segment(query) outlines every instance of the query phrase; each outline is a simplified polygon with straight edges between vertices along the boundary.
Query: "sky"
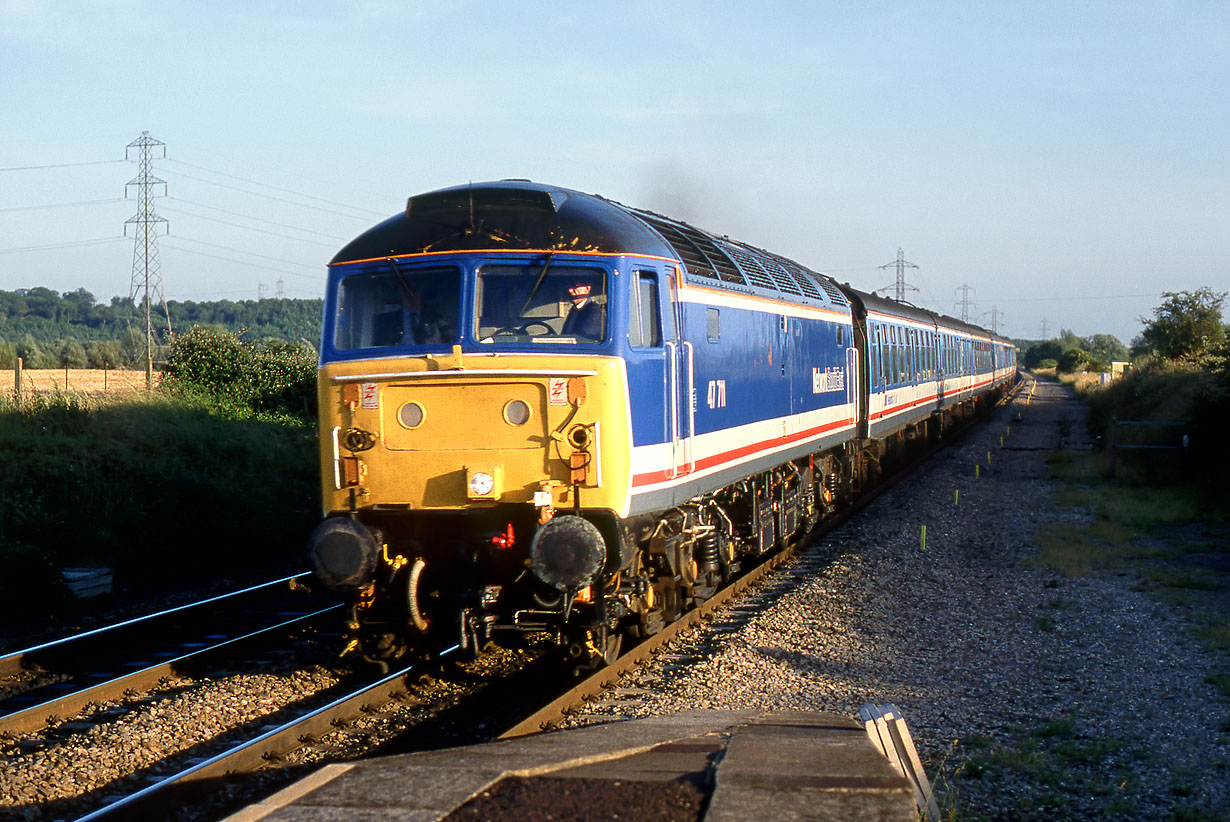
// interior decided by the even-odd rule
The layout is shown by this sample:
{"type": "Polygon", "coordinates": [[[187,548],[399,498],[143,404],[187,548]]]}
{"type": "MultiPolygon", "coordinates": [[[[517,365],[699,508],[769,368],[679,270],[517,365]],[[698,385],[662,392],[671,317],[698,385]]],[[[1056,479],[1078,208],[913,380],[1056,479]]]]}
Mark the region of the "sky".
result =
{"type": "Polygon", "coordinates": [[[963,288],[968,319],[1020,339],[1110,333],[1129,343],[1168,290],[1230,290],[1230,3],[1149,0],[993,2],[642,2],[598,3],[357,0],[333,2],[0,1],[0,288],[87,289],[103,302],[132,291],[137,205],[140,149],[125,149],[145,132],[162,144],[152,155],[161,232],[156,246],[164,296],[172,301],[322,296],[327,262],[350,238],[401,209],[412,194],[469,182],[520,177],[594,193],[771,250],[865,291],[893,285],[900,248],[914,304],[960,316],[963,288]]]}

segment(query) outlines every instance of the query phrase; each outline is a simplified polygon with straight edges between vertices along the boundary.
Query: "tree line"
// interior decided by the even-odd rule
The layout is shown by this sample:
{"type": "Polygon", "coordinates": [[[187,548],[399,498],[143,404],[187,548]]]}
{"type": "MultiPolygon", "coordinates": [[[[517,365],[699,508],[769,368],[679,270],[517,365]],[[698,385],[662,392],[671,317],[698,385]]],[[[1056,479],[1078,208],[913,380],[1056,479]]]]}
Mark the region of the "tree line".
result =
{"type": "MultiPolygon", "coordinates": [[[[26,368],[103,368],[142,367],[146,349],[143,309],[128,297],[112,297],[109,303],[101,303],[86,288],[60,293],[44,286],[0,292],[0,367],[12,368],[19,356],[26,368]]],[[[172,331],[187,330],[195,326],[210,326],[228,331],[249,342],[277,341],[318,343],[323,300],[271,299],[254,300],[168,301],[165,313],[160,305],[156,310],[158,334],[156,360],[164,359],[170,340],[166,327],[167,313],[172,331]]]]}
{"type": "Polygon", "coordinates": [[[1109,371],[1111,362],[1151,360],[1196,362],[1208,359],[1223,359],[1229,355],[1230,332],[1222,319],[1227,294],[1203,287],[1194,291],[1164,292],[1162,303],[1155,307],[1152,318],[1140,317],[1145,327],[1128,348],[1113,335],[1103,334],[1081,337],[1069,330],[1062,330],[1058,338],[1043,341],[1015,340],[1022,364],[1028,368],[1057,368],[1060,372],[1109,371]]]}

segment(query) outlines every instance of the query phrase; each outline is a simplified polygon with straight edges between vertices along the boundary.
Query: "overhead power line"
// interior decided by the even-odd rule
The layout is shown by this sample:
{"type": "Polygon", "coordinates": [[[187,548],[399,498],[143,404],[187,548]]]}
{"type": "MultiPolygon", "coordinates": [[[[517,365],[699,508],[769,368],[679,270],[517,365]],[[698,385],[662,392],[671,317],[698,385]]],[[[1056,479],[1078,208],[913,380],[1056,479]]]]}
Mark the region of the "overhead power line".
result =
{"type": "Polygon", "coordinates": [[[110,198],[93,200],[23,206],[0,208],[0,212],[15,212],[62,208],[94,205],[110,203],[123,202],[125,198],[118,198],[110,198]]]}
{"type": "Polygon", "coordinates": [[[254,196],[303,208],[344,217],[355,220],[369,220],[369,217],[309,204],[267,194],[216,181],[179,172],[174,172],[177,176],[230,190],[237,191],[254,196]]]}
{"type": "Polygon", "coordinates": [[[189,163],[171,158],[170,162],[231,179],[261,186],[268,189],[352,210],[367,216],[381,217],[386,215],[382,212],[367,209],[305,193],[272,185],[248,178],[189,163]]]}
{"type": "Polygon", "coordinates": [[[1060,296],[1021,298],[1007,298],[998,300],[1002,302],[1021,302],[1078,301],[1113,299],[1157,298],[1159,293],[1142,293],[1140,294],[1102,294],[1083,296],[1066,295],[1060,296]]]}
{"type": "Polygon", "coordinates": [[[120,234],[116,236],[38,245],[13,248],[0,249],[0,253],[20,253],[34,251],[49,250],[83,246],[110,243],[128,239],[120,234]]]}
{"type": "Polygon", "coordinates": [[[325,281],[326,277],[322,274],[315,276],[300,272],[268,265],[250,260],[235,258],[201,251],[180,245],[179,241],[186,238],[171,237],[168,242],[169,246],[182,252],[195,255],[277,272],[290,276],[312,279],[319,283],[325,281]]]}
{"type": "Polygon", "coordinates": [[[318,238],[323,237],[345,243],[349,238],[325,234],[318,231],[269,220],[234,211],[174,197],[167,197],[174,204],[170,211],[179,211],[190,216],[223,224],[302,242],[309,242],[332,248],[336,244],[322,242],[318,239],[308,239],[286,235],[255,228],[243,224],[223,220],[183,208],[178,204],[185,203],[201,208],[205,208],[225,214],[236,216],[251,221],[312,235],[318,238]]]}
{"type": "Polygon", "coordinates": [[[298,262],[280,257],[260,254],[215,243],[177,235],[175,239],[234,253],[238,254],[244,257],[253,257],[263,259],[286,266],[299,266],[315,273],[310,275],[305,272],[299,276],[311,276],[315,279],[322,280],[326,279],[324,264],[316,265],[298,262]]]}
{"type": "Polygon", "coordinates": [[[126,162],[126,159],[116,159],[112,160],[92,161],[66,163],[21,166],[0,168],[0,172],[7,172],[31,170],[49,169],[110,164],[126,162]]]}

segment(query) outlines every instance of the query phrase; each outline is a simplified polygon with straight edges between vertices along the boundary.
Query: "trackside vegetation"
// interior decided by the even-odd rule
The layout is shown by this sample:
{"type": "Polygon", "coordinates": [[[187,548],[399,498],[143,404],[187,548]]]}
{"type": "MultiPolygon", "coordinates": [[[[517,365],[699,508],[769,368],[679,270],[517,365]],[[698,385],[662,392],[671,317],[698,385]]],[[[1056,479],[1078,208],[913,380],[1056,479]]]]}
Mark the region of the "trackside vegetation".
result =
{"type": "Polygon", "coordinates": [[[319,515],[314,410],[315,353],[306,344],[241,342],[233,333],[211,328],[195,328],[175,338],[161,391],[105,400],[69,393],[0,396],[0,585],[0,625],[34,624],[61,610],[71,599],[59,580],[64,567],[114,568],[116,586],[138,594],[298,566],[304,540],[319,515]]]}
{"type": "MultiPolygon", "coordinates": [[[[1126,586],[1170,605],[1188,629],[1175,642],[1196,642],[1208,657],[1205,680],[1214,699],[1198,708],[1208,719],[1210,734],[1230,735],[1230,485],[1223,480],[1230,450],[1224,430],[1230,415],[1230,347],[1221,318],[1225,295],[1203,288],[1193,292],[1168,292],[1132,346],[1133,366],[1124,376],[1105,386],[1087,387],[1076,376],[1084,362],[1102,371],[1092,348],[1112,354],[1106,339],[1061,339],[1037,345],[1021,359],[1074,384],[1089,407],[1086,422],[1094,450],[1065,447],[1077,435],[1062,422],[1055,434],[1060,447],[1048,455],[1049,478],[1054,489],[1050,515],[1044,516],[1032,539],[1037,548],[1027,565],[1050,570],[1055,596],[1030,617],[1035,631],[1082,641],[1063,617],[1073,603],[1065,593],[1066,579],[1104,574],[1124,578],[1126,586]],[[1116,444],[1181,445],[1186,435],[1188,448],[1121,450],[1111,453],[1114,420],[1151,423],[1183,422],[1183,426],[1150,425],[1114,427],[1116,444]]],[[[1141,765],[1156,764],[1158,755],[1136,737],[1118,738],[1080,721],[1075,702],[1069,711],[1028,726],[1010,726],[995,738],[970,736],[953,743],[951,767],[941,767],[937,780],[948,798],[945,819],[965,820],[959,809],[961,792],[984,780],[1012,784],[1021,791],[1020,818],[1078,818],[1074,796],[1101,809],[1095,818],[1116,819],[1140,818],[1144,812],[1130,797],[1141,765]]],[[[1157,818],[1195,822],[1224,819],[1224,809],[1208,807],[1195,797],[1201,773],[1175,768],[1164,801],[1170,812],[1157,818]]],[[[1203,764],[1222,781],[1230,774],[1230,762],[1220,758],[1203,764]]],[[[1121,350],[1112,359],[1128,359],[1121,350]]]]}

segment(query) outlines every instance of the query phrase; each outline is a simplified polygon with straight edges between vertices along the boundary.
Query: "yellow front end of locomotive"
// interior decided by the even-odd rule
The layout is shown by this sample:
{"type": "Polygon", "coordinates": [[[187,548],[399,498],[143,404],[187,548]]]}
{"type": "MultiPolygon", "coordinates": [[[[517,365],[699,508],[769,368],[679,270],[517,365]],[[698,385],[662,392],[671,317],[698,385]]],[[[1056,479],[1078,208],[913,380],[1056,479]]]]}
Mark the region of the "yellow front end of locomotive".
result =
{"type": "Polygon", "coordinates": [[[318,374],[323,508],[326,515],[376,506],[412,510],[452,510],[499,504],[523,504],[547,508],[580,506],[624,511],[629,485],[631,447],[626,377],[622,361],[614,358],[540,355],[464,355],[457,349],[451,356],[397,358],[329,363],[318,374]]]}

